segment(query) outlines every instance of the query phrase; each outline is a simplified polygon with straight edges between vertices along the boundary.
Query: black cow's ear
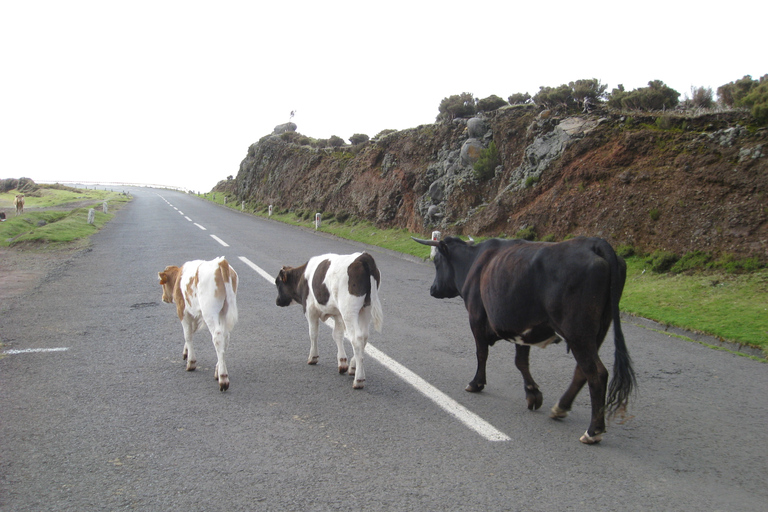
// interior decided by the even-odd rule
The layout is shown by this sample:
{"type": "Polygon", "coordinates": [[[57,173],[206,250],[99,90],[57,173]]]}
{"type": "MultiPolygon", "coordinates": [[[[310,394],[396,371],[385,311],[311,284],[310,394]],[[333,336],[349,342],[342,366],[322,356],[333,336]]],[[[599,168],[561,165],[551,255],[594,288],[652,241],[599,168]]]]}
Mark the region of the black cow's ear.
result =
{"type": "Polygon", "coordinates": [[[437,246],[440,253],[447,257],[449,256],[448,248],[446,243],[444,241],[440,241],[439,245],[437,246]]]}

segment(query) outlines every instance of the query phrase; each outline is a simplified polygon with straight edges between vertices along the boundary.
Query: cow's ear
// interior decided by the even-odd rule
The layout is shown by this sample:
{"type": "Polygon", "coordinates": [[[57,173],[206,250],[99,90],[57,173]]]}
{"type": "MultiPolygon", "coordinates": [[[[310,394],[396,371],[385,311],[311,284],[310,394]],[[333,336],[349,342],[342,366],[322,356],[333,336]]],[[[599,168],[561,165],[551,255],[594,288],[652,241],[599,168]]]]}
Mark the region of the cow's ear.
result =
{"type": "Polygon", "coordinates": [[[288,282],[287,281],[287,274],[285,270],[285,267],[282,267],[278,275],[278,279],[284,283],[288,282]]]}
{"type": "Polygon", "coordinates": [[[158,275],[160,280],[160,284],[162,285],[166,284],[167,280],[167,277],[165,273],[161,272],[159,272],[158,275]]]}
{"type": "Polygon", "coordinates": [[[449,253],[447,245],[444,241],[440,241],[439,245],[436,247],[438,247],[438,251],[446,257],[448,257],[449,253]]]}

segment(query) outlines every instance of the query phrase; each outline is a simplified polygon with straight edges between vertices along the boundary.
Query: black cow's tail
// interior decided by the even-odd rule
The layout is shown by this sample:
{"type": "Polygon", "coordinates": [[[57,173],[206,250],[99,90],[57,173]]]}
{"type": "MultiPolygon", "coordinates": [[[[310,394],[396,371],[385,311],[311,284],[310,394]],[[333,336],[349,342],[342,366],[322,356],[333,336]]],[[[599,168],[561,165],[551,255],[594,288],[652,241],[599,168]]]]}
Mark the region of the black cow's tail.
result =
{"type": "Polygon", "coordinates": [[[621,327],[619,304],[626,277],[626,267],[623,261],[616,254],[612,247],[606,241],[601,240],[597,247],[597,251],[610,265],[610,298],[613,321],[614,338],[615,348],[613,377],[609,384],[606,409],[610,415],[627,406],[629,398],[636,386],[636,378],[621,327]]]}

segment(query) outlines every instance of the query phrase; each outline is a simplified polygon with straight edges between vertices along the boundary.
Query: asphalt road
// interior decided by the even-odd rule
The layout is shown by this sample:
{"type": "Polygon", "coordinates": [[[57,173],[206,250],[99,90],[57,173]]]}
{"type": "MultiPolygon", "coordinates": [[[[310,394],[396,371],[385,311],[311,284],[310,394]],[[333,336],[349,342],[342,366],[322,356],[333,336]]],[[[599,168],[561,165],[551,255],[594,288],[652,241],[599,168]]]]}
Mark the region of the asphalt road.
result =
{"type": "MultiPolygon", "coordinates": [[[[527,411],[521,377],[513,365],[514,347],[502,341],[490,349],[487,389],[477,395],[463,391],[475,370],[474,346],[462,301],[431,299],[432,265],[369,247],[382,273],[383,333],[372,333],[365,389],[353,391],[351,377],[337,374],[330,329],[320,326],[320,364],[308,367],[309,339],[301,307],[277,308],[274,285],[239,258],[244,257],[273,277],[283,264],[298,265],[317,254],[355,252],[364,246],[225,209],[180,192],[133,188],[135,199],[93,238],[93,247],[50,275],[37,289],[4,305],[0,328],[5,354],[0,360],[0,511],[107,510],[209,511],[214,510],[594,510],[763,511],[767,503],[768,365],[715,350],[630,323],[623,326],[638,377],[639,392],[630,405],[630,420],[610,424],[602,444],[587,447],[577,440],[589,423],[588,393],[582,391],[566,421],[551,421],[547,412],[567,386],[575,363],[563,344],[532,350],[532,371],[544,394],[545,406],[538,412],[527,411]],[[240,322],[234,329],[227,361],[232,386],[222,394],[213,377],[215,353],[206,330],[197,333],[198,370],[186,373],[182,358],[183,336],[173,305],[163,304],[156,274],[167,265],[225,255],[241,277],[238,295],[240,322]],[[431,399],[389,366],[383,354],[432,386],[439,398],[431,399]],[[438,404],[451,401],[474,418],[464,422],[438,404]],[[490,440],[480,426],[507,440],[490,440]]],[[[609,369],[613,356],[611,332],[600,354],[609,369]]]]}

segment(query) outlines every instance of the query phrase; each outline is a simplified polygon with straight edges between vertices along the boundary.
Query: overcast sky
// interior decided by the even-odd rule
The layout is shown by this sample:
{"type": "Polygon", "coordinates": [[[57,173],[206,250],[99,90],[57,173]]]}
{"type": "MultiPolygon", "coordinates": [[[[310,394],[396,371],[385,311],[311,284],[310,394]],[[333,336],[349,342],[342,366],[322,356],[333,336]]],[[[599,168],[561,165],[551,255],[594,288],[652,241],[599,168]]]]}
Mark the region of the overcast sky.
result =
{"type": "Polygon", "coordinates": [[[768,72],[765,31],[768,3],[740,0],[715,3],[644,0],[636,2],[486,1],[273,1],[51,1],[21,0],[0,2],[0,178],[29,177],[37,181],[92,180],[170,185],[208,192],[218,181],[237,173],[248,147],[296,112],[294,119],[300,133],[317,139],[363,133],[372,137],[384,129],[405,129],[434,122],[442,98],[467,91],[479,98],[525,92],[535,95],[540,86],[556,86],[579,79],[597,78],[611,89],[622,83],[630,91],[658,78],[684,95],[694,86],[717,87],[748,74],[756,79],[768,72]]]}

